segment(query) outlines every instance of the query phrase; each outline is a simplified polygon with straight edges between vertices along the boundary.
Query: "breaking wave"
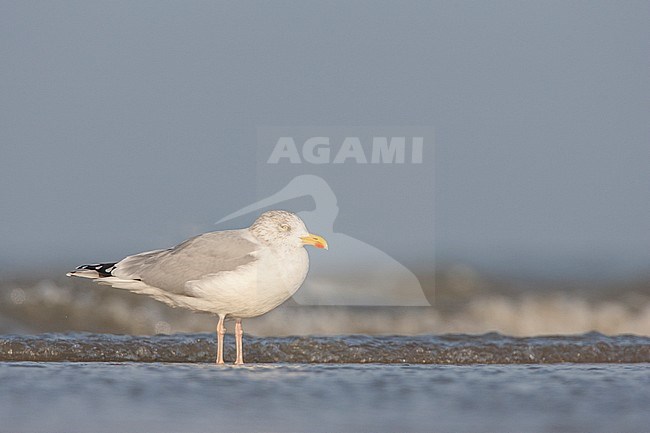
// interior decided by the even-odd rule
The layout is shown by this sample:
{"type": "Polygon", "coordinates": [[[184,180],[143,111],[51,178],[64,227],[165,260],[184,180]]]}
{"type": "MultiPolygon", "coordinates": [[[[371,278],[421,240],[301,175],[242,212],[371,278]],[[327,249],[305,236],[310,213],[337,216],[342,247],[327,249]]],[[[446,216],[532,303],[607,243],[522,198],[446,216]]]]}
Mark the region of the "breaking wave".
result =
{"type": "MultiPolygon", "coordinates": [[[[267,338],[249,337],[245,338],[245,354],[247,363],[400,363],[423,364],[530,364],[563,363],[627,363],[650,362],[650,337],[624,336],[609,337],[596,333],[575,336],[518,338],[491,333],[477,336],[461,335],[425,336],[405,337],[399,336],[271,337],[267,338]]],[[[172,336],[160,335],[151,337],[90,334],[46,334],[35,336],[0,336],[0,361],[85,362],[214,362],[216,350],[215,336],[208,334],[176,335],[172,336]]],[[[234,342],[231,336],[227,336],[225,358],[232,361],[234,357],[234,342]]]]}
{"type": "MultiPolygon", "coordinates": [[[[618,290],[610,297],[597,291],[559,291],[537,290],[506,291],[497,289],[468,291],[465,286],[445,291],[445,284],[439,284],[433,307],[356,307],[294,306],[290,302],[264,316],[244,321],[245,333],[260,336],[367,334],[372,335],[412,335],[453,333],[474,334],[493,332],[516,336],[581,334],[593,331],[609,335],[624,334],[650,335],[650,296],[647,287],[618,290]]],[[[70,280],[60,282],[44,280],[34,283],[4,283],[0,285],[0,333],[31,334],[50,332],[85,332],[142,335],[209,332],[215,329],[216,321],[212,315],[194,314],[182,309],[173,309],[153,300],[123,291],[70,280]]]]}

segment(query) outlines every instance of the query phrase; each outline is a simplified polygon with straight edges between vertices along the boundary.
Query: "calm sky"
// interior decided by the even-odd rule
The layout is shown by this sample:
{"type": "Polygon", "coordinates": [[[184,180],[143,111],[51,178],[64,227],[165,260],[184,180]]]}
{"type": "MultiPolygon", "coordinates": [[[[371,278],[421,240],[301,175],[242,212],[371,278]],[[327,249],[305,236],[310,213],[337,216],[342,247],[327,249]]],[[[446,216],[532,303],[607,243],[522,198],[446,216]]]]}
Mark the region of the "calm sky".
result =
{"type": "MultiPolygon", "coordinates": [[[[414,225],[412,229],[434,234],[436,261],[465,261],[496,272],[526,272],[538,275],[619,275],[650,272],[650,3],[646,1],[444,2],[166,2],[0,1],[0,278],[38,267],[75,265],[172,245],[196,233],[215,229],[214,221],[285,185],[283,177],[260,193],[258,132],[264,127],[314,127],[421,126],[435,129],[435,156],[432,166],[435,189],[412,187],[403,192],[432,210],[432,218],[414,225]]],[[[396,240],[385,234],[399,252],[410,244],[415,256],[432,246],[415,244],[416,234],[405,233],[396,240]]],[[[346,199],[340,196],[342,231],[354,236],[354,224],[345,221],[346,199]]],[[[354,213],[373,221],[376,206],[364,206],[361,198],[354,213]]],[[[336,177],[340,188],[361,183],[353,172],[336,177]]],[[[391,201],[384,208],[387,217],[398,221],[400,206],[391,201]]]]}

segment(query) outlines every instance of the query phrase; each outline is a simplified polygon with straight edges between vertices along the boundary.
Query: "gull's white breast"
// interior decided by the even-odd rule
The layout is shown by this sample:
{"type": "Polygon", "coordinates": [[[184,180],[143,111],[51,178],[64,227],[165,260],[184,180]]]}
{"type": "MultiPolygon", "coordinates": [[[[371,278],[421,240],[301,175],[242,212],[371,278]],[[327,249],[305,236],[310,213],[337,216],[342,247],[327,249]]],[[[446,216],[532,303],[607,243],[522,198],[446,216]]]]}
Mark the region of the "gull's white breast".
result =
{"type": "Polygon", "coordinates": [[[278,250],[264,246],[254,253],[256,260],[233,270],[208,275],[198,280],[188,281],[185,285],[188,295],[197,298],[197,305],[193,308],[218,314],[225,314],[242,318],[254,317],[264,314],[280,305],[292,296],[299,289],[306,277],[309,265],[308,254],[303,247],[293,248],[286,250],[278,250]]]}

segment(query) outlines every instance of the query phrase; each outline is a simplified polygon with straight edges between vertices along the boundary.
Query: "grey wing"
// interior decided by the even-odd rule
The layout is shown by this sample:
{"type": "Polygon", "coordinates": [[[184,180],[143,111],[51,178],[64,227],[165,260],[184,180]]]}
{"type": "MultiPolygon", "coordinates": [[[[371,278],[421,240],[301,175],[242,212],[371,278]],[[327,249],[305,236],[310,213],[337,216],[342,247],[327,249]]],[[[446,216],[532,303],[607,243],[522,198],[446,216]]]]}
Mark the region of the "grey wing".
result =
{"type": "Polygon", "coordinates": [[[258,250],[259,245],[247,239],[243,235],[246,229],[206,233],[190,239],[170,249],[153,251],[127,257],[118,263],[112,273],[115,277],[139,280],[149,285],[172,293],[185,294],[185,285],[187,281],[200,279],[209,274],[233,270],[255,260],[253,253],[258,250]]]}

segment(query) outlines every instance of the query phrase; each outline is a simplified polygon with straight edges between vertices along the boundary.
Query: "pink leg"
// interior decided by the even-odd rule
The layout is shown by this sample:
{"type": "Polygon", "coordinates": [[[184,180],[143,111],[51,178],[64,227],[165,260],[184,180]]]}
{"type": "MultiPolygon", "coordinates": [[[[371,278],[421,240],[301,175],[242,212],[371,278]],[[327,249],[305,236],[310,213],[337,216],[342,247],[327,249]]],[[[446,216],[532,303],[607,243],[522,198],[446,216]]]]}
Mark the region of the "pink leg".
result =
{"type": "Polygon", "coordinates": [[[235,365],[244,365],[243,356],[243,344],[242,340],[243,332],[241,319],[237,317],[235,326],[236,348],[236,360],[235,365]]]}
{"type": "Polygon", "coordinates": [[[217,327],[217,357],[216,364],[220,365],[224,364],[223,353],[223,346],[224,336],[226,332],[224,324],[225,319],[225,315],[219,315],[219,321],[217,327]]]}

